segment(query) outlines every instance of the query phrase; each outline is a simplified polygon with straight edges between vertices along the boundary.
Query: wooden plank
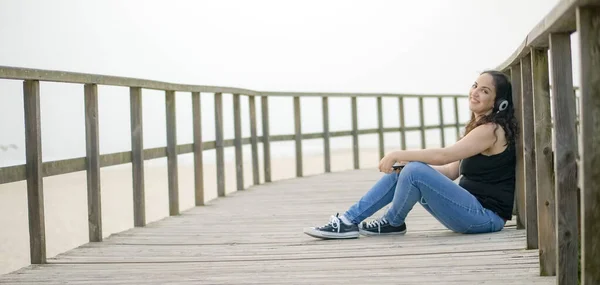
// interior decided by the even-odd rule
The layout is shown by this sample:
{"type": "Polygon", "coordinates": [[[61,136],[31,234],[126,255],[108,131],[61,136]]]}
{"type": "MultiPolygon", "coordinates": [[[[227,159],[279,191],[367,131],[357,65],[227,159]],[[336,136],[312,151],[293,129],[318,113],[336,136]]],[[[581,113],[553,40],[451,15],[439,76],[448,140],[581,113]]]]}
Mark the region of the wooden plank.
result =
{"type": "Polygon", "coordinates": [[[404,99],[403,97],[399,97],[399,119],[401,139],[400,138],[401,148],[402,150],[406,150],[406,128],[405,124],[404,107],[404,99]]]}
{"type": "Polygon", "coordinates": [[[303,175],[302,147],[302,142],[301,119],[301,114],[300,97],[296,96],[293,100],[294,108],[294,118],[295,140],[296,162],[296,177],[302,177],[303,175]]]}
{"type": "Polygon", "coordinates": [[[253,185],[260,185],[259,167],[258,150],[257,125],[256,107],[255,96],[249,96],[249,107],[250,125],[251,139],[250,137],[251,145],[252,159],[253,185]]]}
{"type": "Polygon", "coordinates": [[[241,107],[239,94],[233,94],[233,103],[234,125],[234,137],[235,153],[236,175],[236,182],[237,190],[244,190],[243,173],[243,161],[242,138],[241,107]]]}
{"type": "Polygon", "coordinates": [[[138,87],[130,87],[130,96],[131,144],[132,148],[131,152],[132,164],[133,201],[134,222],[134,226],[141,227],[146,224],[145,211],[144,163],[143,130],[142,101],[142,89],[138,87]]]}
{"type": "Polygon", "coordinates": [[[443,101],[441,97],[438,99],[439,119],[440,123],[439,129],[440,127],[440,137],[441,147],[445,147],[446,144],[445,143],[444,120],[443,101]]]}
{"type": "Polygon", "coordinates": [[[323,129],[324,152],[324,163],[325,173],[331,172],[331,159],[330,144],[329,121],[329,116],[328,97],[322,97],[322,107],[323,129]]]}
{"type": "Polygon", "coordinates": [[[598,147],[600,141],[600,56],[598,52],[600,48],[600,7],[580,7],[577,11],[577,28],[579,35],[581,61],[581,90],[580,121],[582,146],[581,169],[581,202],[582,212],[581,223],[582,227],[581,232],[581,284],[587,285],[592,284],[600,284],[600,249],[600,200],[600,151],[598,147]]]}
{"type": "Polygon", "coordinates": [[[225,192],[224,154],[223,135],[223,114],[222,93],[214,93],[214,103],[215,125],[215,140],[217,181],[217,192],[219,197],[223,197],[226,195],[225,192]]]}
{"type": "Polygon", "coordinates": [[[88,212],[88,229],[90,242],[101,242],[103,237],[102,232],[101,197],[100,172],[99,136],[98,99],[97,84],[86,84],[84,87],[85,120],[86,140],[86,158],[87,190],[88,212]]]}
{"type": "Polygon", "coordinates": [[[28,209],[29,230],[30,248],[30,259],[32,264],[41,264],[46,263],[45,217],[44,214],[44,203],[42,171],[41,119],[40,112],[40,86],[39,81],[32,80],[28,80],[23,82],[24,102],[25,128],[26,158],[27,193],[28,209]]]}
{"type": "Polygon", "coordinates": [[[521,133],[523,141],[524,162],[525,176],[525,212],[526,216],[527,246],[528,249],[538,249],[538,243],[537,198],[535,164],[535,135],[534,126],[533,103],[533,90],[531,53],[521,60],[522,105],[522,113],[523,127],[521,133]]]}
{"type": "Polygon", "coordinates": [[[460,97],[455,97],[453,98],[454,104],[454,115],[455,121],[456,135],[457,141],[460,140],[461,136],[460,135],[460,124],[459,115],[458,98],[460,97]]]}
{"type": "Polygon", "coordinates": [[[179,214],[179,206],[178,171],[177,139],[176,118],[176,102],[175,91],[165,91],[166,124],[167,142],[167,154],[168,176],[169,209],[169,213],[171,216],[179,214]]]}
{"type": "Polygon", "coordinates": [[[383,112],[382,101],[382,97],[377,97],[377,109],[378,131],[378,135],[379,149],[378,147],[379,153],[379,157],[381,158],[385,156],[384,134],[383,119],[383,112]]]}
{"type": "Polygon", "coordinates": [[[263,134],[262,138],[263,146],[264,164],[264,168],[265,182],[271,182],[271,172],[270,149],[270,143],[269,120],[269,115],[268,96],[262,96],[261,99],[262,124],[263,134]]]}
{"type": "Polygon", "coordinates": [[[424,98],[420,97],[419,100],[419,120],[421,143],[421,149],[426,149],[426,139],[424,117],[424,98]]]}
{"type": "Polygon", "coordinates": [[[192,108],[193,130],[194,171],[194,188],[195,206],[205,205],[203,165],[203,152],[202,131],[201,108],[201,98],[199,92],[192,92],[191,99],[192,97],[192,108]]]}
{"type": "Polygon", "coordinates": [[[536,161],[536,177],[538,216],[538,230],[540,261],[540,274],[543,276],[552,276],[556,275],[556,248],[555,225],[555,195],[553,162],[552,131],[551,121],[548,53],[548,49],[531,49],[532,59],[533,89],[533,96],[536,161]]]}
{"type": "Polygon", "coordinates": [[[354,169],[358,169],[360,168],[359,159],[359,147],[358,126],[357,103],[357,98],[355,97],[351,97],[351,105],[352,123],[352,127],[353,149],[353,161],[354,169]]]}
{"type": "MultiPolygon", "coordinates": [[[[517,229],[524,229],[526,221],[525,198],[524,164],[523,149],[523,136],[518,136],[516,143],[517,150],[516,169],[516,184],[515,193],[517,212],[517,229]]],[[[521,85],[521,70],[520,63],[511,67],[511,72],[510,70],[513,95],[513,99],[515,112],[515,116],[517,120],[519,129],[523,130],[522,106],[521,85]]]]}
{"type": "Polygon", "coordinates": [[[577,173],[576,154],[575,111],[575,100],[573,92],[570,33],[553,34],[550,37],[550,49],[552,61],[552,78],[554,122],[553,122],[556,144],[555,157],[556,207],[557,221],[556,225],[557,241],[557,278],[558,284],[576,284],[578,280],[578,231],[577,208],[577,173]]]}

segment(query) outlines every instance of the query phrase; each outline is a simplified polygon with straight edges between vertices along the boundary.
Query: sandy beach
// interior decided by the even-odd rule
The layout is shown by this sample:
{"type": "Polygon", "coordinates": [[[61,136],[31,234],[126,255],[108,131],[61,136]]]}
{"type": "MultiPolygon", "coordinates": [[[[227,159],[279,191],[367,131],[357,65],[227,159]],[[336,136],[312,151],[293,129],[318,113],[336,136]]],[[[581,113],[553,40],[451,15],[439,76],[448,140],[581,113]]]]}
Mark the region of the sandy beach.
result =
{"type": "MultiPolygon", "coordinates": [[[[44,178],[45,221],[47,254],[48,258],[88,242],[87,214],[86,171],[44,178]]],[[[0,229],[0,273],[4,274],[29,265],[29,242],[27,208],[26,181],[0,185],[0,229]]],[[[133,227],[132,189],[131,164],[101,168],[101,185],[103,236],[106,237],[133,227]]],[[[166,158],[145,162],[146,219],[149,223],[168,217],[168,192],[166,158]]],[[[179,155],[179,194],[181,212],[194,207],[194,184],[192,154],[179,155]]],[[[296,173],[294,157],[271,158],[272,181],[294,178],[296,173]]],[[[353,169],[351,149],[332,150],[331,159],[332,172],[353,169]]],[[[214,164],[205,163],[204,168],[205,192],[205,200],[208,204],[217,197],[216,186],[216,169],[214,164]]],[[[303,156],[303,171],[305,176],[322,174],[324,170],[324,160],[322,154],[309,154],[303,156]]],[[[360,168],[365,169],[372,168],[374,172],[379,161],[378,149],[360,149],[360,168]]],[[[236,190],[235,166],[233,160],[229,159],[225,165],[226,193],[230,193],[236,190]]],[[[244,149],[244,188],[252,187],[252,174],[250,149],[244,149]]],[[[262,153],[259,162],[261,183],[264,183],[262,153]]]]}

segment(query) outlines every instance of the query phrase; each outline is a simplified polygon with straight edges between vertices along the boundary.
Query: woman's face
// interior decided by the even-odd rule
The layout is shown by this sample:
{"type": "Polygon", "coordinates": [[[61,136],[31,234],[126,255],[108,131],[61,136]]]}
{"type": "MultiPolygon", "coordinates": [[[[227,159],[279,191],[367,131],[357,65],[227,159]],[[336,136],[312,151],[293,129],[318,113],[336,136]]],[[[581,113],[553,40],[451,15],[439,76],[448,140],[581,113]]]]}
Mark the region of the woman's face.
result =
{"type": "Polygon", "coordinates": [[[493,109],[496,96],[496,92],[494,83],[493,78],[490,74],[481,74],[472,86],[469,93],[469,107],[471,111],[477,115],[482,115],[490,113],[493,109]]]}

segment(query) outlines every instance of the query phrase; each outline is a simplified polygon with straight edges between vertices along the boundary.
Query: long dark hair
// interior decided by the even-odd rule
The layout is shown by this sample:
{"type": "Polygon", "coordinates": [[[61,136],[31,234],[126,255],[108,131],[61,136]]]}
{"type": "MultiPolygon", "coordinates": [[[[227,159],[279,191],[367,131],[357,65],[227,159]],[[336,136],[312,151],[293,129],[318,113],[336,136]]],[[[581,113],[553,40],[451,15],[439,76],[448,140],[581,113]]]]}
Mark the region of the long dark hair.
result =
{"type": "Polygon", "coordinates": [[[493,70],[488,70],[481,73],[481,74],[490,74],[493,78],[494,84],[496,91],[496,97],[493,111],[488,115],[486,115],[477,120],[474,113],[472,113],[471,118],[465,128],[465,136],[472,130],[481,125],[489,123],[495,123],[494,135],[497,137],[495,131],[499,126],[504,129],[507,145],[515,142],[519,132],[518,128],[518,124],[514,114],[515,112],[512,97],[512,86],[510,80],[507,75],[501,72],[493,70]],[[507,100],[508,104],[507,108],[499,112],[500,101],[507,100]]]}

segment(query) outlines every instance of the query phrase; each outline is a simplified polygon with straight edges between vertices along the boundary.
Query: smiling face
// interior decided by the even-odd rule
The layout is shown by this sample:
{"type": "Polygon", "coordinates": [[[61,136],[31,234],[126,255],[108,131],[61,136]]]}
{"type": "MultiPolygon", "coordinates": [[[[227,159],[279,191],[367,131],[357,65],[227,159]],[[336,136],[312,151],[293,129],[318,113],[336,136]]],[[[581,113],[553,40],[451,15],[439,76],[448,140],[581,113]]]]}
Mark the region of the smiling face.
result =
{"type": "Polygon", "coordinates": [[[490,113],[493,109],[496,96],[496,90],[493,76],[489,74],[485,73],[480,75],[472,86],[469,93],[469,107],[472,112],[477,116],[485,115],[490,113]]]}

